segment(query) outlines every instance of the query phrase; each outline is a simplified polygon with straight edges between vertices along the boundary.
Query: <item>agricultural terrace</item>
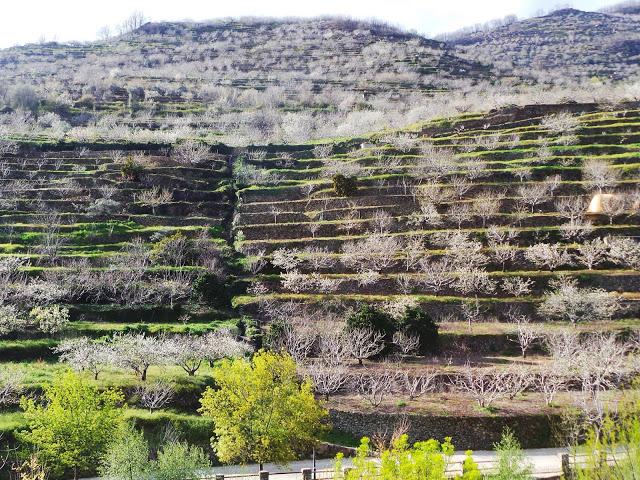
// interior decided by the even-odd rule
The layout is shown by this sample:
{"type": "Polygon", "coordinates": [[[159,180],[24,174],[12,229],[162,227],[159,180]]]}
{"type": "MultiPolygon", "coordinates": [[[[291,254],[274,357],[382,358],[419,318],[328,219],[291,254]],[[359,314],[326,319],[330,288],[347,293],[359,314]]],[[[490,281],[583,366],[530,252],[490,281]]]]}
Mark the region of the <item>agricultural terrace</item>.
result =
{"type": "Polygon", "coordinates": [[[206,446],[211,427],[195,413],[215,361],[263,346],[288,350],[328,403],[335,424],[334,439],[348,442],[341,429],[357,436],[373,433],[379,413],[420,415],[428,426],[410,432],[421,438],[453,436],[456,446],[476,448],[499,438],[502,424],[511,425],[526,447],[554,444],[549,423],[570,407],[586,418],[597,417],[638,369],[638,231],[640,116],[638,105],[563,104],[513,108],[422,123],[403,130],[314,144],[237,148],[188,141],[173,145],[87,144],[70,149],[67,142],[32,150],[4,141],[1,161],[0,310],[6,328],[0,340],[6,388],[0,425],[9,432],[23,423],[14,403],[22,387],[35,392],[67,363],[93,377],[99,384],[123,386],[134,417],[148,429],[172,418],[206,446]],[[481,422],[499,420],[492,432],[471,435],[450,419],[481,422]],[[374,418],[373,423],[341,421],[343,413],[374,418]],[[430,419],[442,418],[449,431],[439,430],[430,419]]]}

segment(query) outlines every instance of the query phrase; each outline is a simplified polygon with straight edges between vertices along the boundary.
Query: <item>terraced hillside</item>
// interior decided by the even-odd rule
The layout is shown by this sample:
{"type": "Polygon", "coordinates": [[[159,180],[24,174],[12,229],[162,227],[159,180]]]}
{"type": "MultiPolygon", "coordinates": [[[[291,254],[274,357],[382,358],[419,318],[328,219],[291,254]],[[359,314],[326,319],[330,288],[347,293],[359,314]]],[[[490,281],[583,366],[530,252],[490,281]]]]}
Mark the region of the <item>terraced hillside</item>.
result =
{"type": "MultiPolygon", "coordinates": [[[[166,150],[121,150],[117,147],[109,150],[80,149],[9,154],[1,160],[0,202],[2,210],[0,234],[0,257],[4,261],[3,298],[18,304],[37,304],[43,301],[69,303],[74,325],[73,334],[105,335],[140,322],[175,322],[179,316],[192,314],[191,319],[206,329],[211,321],[211,306],[178,307],[190,301],[192,283],[204,272],[213,272],[226,279],[229,250],[225,237],[232,208],[228,159],[225,155],[211,153],[200,156],[197,164],[183,161],[175,149],[170,157],[166,150]],[[28,274],[27,278],[12,278],[19,271],[28,274]]],[[[9,357],[50,357],[53,340],[32,339],[40,348],[31,354],[12,341],[6,342],[2,351],[9,357]]],[[[223,320],[230,315],[223,313],[215,319],[223,320]]]]}
{"type": "MultiPolygon", "coordinates": [[[[123,386],[130,406],[144,408],[144,390],[171,386],[173,393],[155,414],[132,408],[128,413],[142,425],[155,428],[170,419],[179,423],[200,443],[207,446],[211,425],[196,413],[199,395],[212,382],[210,365],[221,357],[261,346],[288,349],[328,402],[335,431],[368,436],[408,417],[413,438],[454,436],[456,447],[482,448],[497,440],[505,424],[513,428],[526,447],[556,444],[551,431],[561,412],[577,405],[591,416],[637,373],[639,290],[639,105],[626,104],[613,108],[590,104],[528,106],[420,123],[407,128],[327,143],[240,148],[184,142],[170,146],[95,143],[69,150],[2,143],[0,298],[1,325],[0,350],[3,371],[18,374],[27,392],[36,392],[68,363],[101,385],[123,386]],[[384,334],[355,327],[373,319],[386,329],[384,334]],[[68,308],[68,322],[57,321],[68,308]]],[[[0,431],[10,431],[25,424],[13,397],[0,414],[0,431]]]]}
{"type": "Polygon", "coordinates": [[[588,12],[572,9],[563,9],[544,16],[514,22],[498,28],[469,34],[451,40],[451,44],[457,46],[457,52],[462,56],[479,62],[492,64],[499,75],[511,75],[539,82],[555,82],[570,79],[588,79],[595,76],[601,79],[625,79],[637,74],[638,57],[639,53],[638,19],[631,15],[619,15],[597,12],[588,12]]]}
{"type": "MultiPolygon", "coordinates": [[[[243,252],[277,259],[287,272],[259,277],[276,297],[309,300],[325,299],[384,300],[393,295],[407,295],[434,308],[442,316],[448,311],[442,307],[477,297],[496,316],[503,314],[506,306],[516,304],[535,305],[548,288],[550,279],[566,273],[580,277],[583,283],[620,292],[629,302],[628,316],[637,314],[637,266],[604,261],[592,267],[579,260],[581,244],[597,238],[634,237],[638,235],[638,135],[634,134],[639,117],[635,109],[591,112],[593,106],[531,107],[482,116],[462,118],[446,125],[436,123],[395,135],[377,135],[363,142],[338,145],[331,153],[322,146],[280,157],[275,153],[253,162],[277,181],[240,190],[241,204],[234,223],[243,252]],[[337,196],[330,182],[336,172],[358,177],[358,190],[349,196],[337,196]],[[603,212],[592,214],[586,209],[596,193],[615,194],[620,203],[606,200],[603,212]],[[505,282],[516,277],[532,282],[526,292],[514,297],[505,282]],[[534,254],[537,244],[560,256],[552,266],[534,254]],[[454,278],[460,269],[481,275],[469,285],[454,278]],[[590,178],[590,170],[602,167],[604,180],[590,178]],[[585,112],[576,117],[561,112],[568,109],[585,112]],[[281,256],[294,257],[289,263],[279,260],[281,256]]],[[[252,296],[237,298],[240,303],[253,302],[252,296]]]]}
{"type": "Polygon", "coordinates": [[[465,447],[479,448],[497,439],[504,424],[514,428],[524,444],[532,447],[561,442],[552,433],[560,413],[575,405],[590,420],[616,397],[621,378],[632,378],[638,370],[636,348],[620,342],[638,335],[640,276],[638,104],[611,109],[591,104],[535,105],[427,123],[403,130],[332,145],[319,145],[285,151],[252,151],[244,156],[235,178],[240,184],[249,164],[255,181],[238,192],[240,200],[234,221],[236,247],[246,255],[248,294],[234,298],[235,306],[258,317],[272,338],[284,330],[280,341],[302,364],[331,403],[335,425],[359,436],[383,431],[395,422],[406,425],[415,439],[451,434],[465,447]],[[346,321],[347,329],[360,326],[344,340],[365,364],[341,363],[336,337],[346,321]],[[364,324],[386,332],[386,349],[381,360],[376,334],[358,329],[364,324]],[[433,341],[429,318],[436,321],[440,330],[439,346],[433,341]],[[595,377],[609,379],[595,388],[595,377]]]}

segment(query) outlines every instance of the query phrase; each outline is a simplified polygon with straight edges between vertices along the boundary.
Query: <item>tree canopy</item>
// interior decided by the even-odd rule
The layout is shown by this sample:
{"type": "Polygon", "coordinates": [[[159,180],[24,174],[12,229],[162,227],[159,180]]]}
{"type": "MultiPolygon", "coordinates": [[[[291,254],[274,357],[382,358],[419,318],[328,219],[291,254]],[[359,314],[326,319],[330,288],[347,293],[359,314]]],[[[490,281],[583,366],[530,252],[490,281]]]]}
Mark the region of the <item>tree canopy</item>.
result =
{"type": "Polygon", "coordinates": [[[51,384],[44,386],[44,402],[38,403],[33,399],[23,399],[21,403],[28,426],[28,430],[18,432],[18,438],[34,446],[40,463],[47,464],[55,478],[71,474],[76,479],[79,475],[95,471],[95,467],[105,452],[114,435],[121,427],[124,417],[124,411],[121,405],[124,400],[122,393],[115,389],[108,389],[102,392],[72,371],[66,371],[56,377],[51,384]]]}
{"type": "Polygon", "coordinates": [[[214,419],[215,424],[213,446],[219,459],[224,463],[237,462],[245,463],[254,462],[262,464],[266,462],[286,463],[296,458],[297,452],[313,443],[316,435],[323,427],[322,423],[327,413],[314,398],[312,385],[309,380],[299,381],[294,360],[287,354],[259,351],[251,361],[244,359],[223,360],[214,370],[213,375],[218,389],[208,388],[201,399],[201,413],[214,419]]]}

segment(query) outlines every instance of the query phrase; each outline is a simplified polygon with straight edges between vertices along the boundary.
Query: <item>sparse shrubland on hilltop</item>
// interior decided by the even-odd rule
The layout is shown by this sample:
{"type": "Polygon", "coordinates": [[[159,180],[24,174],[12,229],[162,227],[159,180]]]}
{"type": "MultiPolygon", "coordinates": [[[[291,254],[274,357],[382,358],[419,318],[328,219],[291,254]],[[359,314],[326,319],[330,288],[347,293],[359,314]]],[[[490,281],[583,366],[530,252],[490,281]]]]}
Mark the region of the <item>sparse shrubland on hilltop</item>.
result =
{"type": "Polygon", "coordinates": [[[72,135],[86,138],[115,137],[136,138],[134,129],[155,129],[146,137],[161,141],[160,130],[168,140],[204,132],[210,141],[222,140],[226,143],[258,144],[273,141],[299,142],[314,137],[346,136],[418,120],[424,116],[424,105],[432,93],[480,81],[488,76],[489,68],[456,57],[445,44],[378,24],[337,19],[319,20],[233,20],[210,23],[148,23],[122,36],[94,43],[65,45],[53,43],[12,48],[0,52],[0,76],[3,86],[0,96],[10,107],[39,100],[44,110],[62,117],[40,121],[39,128],[49,128],[58,137],[73,127],[72,135]],[[123,132],[111,127],[123,123],[134,131],[123,132]]]}
{"type": "Polygon", "coordinates": [[[573,9],[561,9],[544,16],[511,22],[500,27],[452,37],[450,43],[457,47],[455,51],[463,57],[494,66],[496,74],[503,76],[511,75],[530,81],[545,83],[562,83],[577,79],[624,80],[636,75],[640,57],[640,23],[635,16],[582,11],[573,9]]]}

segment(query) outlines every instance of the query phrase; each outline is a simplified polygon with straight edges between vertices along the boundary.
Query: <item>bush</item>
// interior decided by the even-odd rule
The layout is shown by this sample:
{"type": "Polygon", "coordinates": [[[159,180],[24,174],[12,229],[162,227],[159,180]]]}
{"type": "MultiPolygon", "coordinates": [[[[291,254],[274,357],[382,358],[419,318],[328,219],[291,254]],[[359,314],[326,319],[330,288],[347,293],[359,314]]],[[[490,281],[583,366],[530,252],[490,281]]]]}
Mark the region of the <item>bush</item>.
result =
{"type": "Polygon", "coordinates": [[[12,108],[24,110],[31,112],[35,114],[39,110],[40,98],[38,94],[34,89],[34,88],[28,85],[21,85],[13,88],[8,95],[8,102],[12,108]]]}
{"type": "Polygon", "coordinates": [[[243,316],[237,321],[236,325],[238,329],[240,335],[248,339],[251,344],[256,350],[262,348],[263,343],[263,339],[262,332],[257,320],[249,316],[243,316]]]}
{"type": "Polygon", "coordinates": [[[199,275],[194,282],[193,287],[194,294],[199,301],[205,304],[216,307],[225,307],[230,305],[229,289],[227,285],[216,275],[210,272],[206,272],[199,275]]]}
{"type": "Polygon", "coordinates": [[[210,463],[208,457],[202,449],[196,446],[189,445],[185,442],[171,442],[160,449],[155,465],[153,478],[156,480],[180,480],[196,478],[198,470],[210,467],[210,463]]]}
{"type": "Polygon", "coordinates": [[[337,174],[332,177],[333,183],[333,187],[336,195],[343,197],[353,196],[357,193],[358,187],[357,183],[357,179],[352,177],[346,177],[341,174],[337,174]]]}
{"type": "Polygon", "coordinates": [[[149,446],[142,432],[137,431],[133,426],[125,425],[123,427],[109,447],[103,461],[102,467],[100,469],[100,474],[113,480],[136,480],[149,478],[151,469],[149,458],[149,446]]]}
{"type": "MultiPolygon", "coordinates": [[[[346,475],[342,475],[342,454],[337,455],[334,467],[336,480],[396,480],[400,479],[409,480],[419,479],[430,480],[441,480],[445,478],[447,465],[454,452],[454,448],[449,437],[442,443],[432,439],[410,445],[406,433],[394,440],[390,449],[379,452],[379,459],[371,458],[370,438],[364,437],[353,460],[353,467],[346,475]]],[[[469,480],[476,480],[482,478],[474,462],[465,461],[465,470],[462,479],[469,480]]]]}
{"type": "Polygon", "coordinates": [[[362,329],[372,329],[376,331],[383,332],[390,339],[396,330],[396,326],[391,316],[385,312],[376,308],[373,305],[365,304],[360,307],[358,311],[351,315],[347,320],[346,326],[347,330],[362,329]]]}
{"type": "Polygon", "coordinates": [[[497,460],[496,471],[488,476],[487,478],[491,480],[532,480],[532,466],[526,459],[518,441],[509,429],[505,429],[502,435],[501,441],[493,446],[496,452],[497,460]]]}
{"type": "Polygon", "coordinates": [[[420,344],[419,351],[421,354],[434,353],[438,351],[439,345],[439,327],[427,313],[418,307],[408,307],[398,323],[398,330],[407,331],[411,334],[419,335],[420,339],[420,344]]]}
{"type": "Polygon", "coordinates": [[[143,167],[138,163],[131,157],[128,157],[125,161],[121,167],[121,174],[124,179],[130,181],[136,182],[140,180],[140,176],[143,171],[143,167]]]}

